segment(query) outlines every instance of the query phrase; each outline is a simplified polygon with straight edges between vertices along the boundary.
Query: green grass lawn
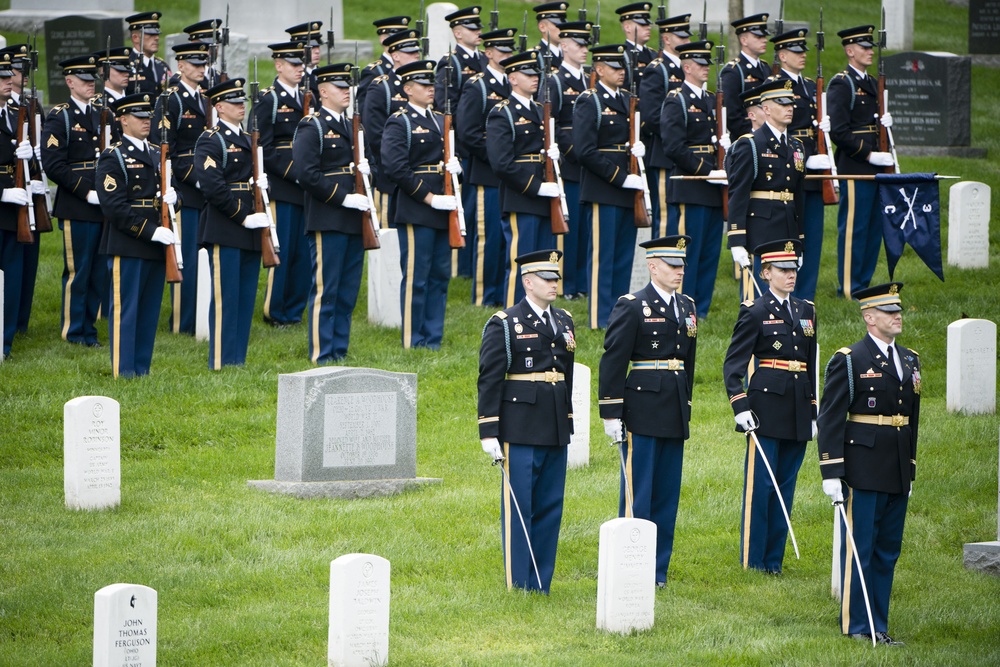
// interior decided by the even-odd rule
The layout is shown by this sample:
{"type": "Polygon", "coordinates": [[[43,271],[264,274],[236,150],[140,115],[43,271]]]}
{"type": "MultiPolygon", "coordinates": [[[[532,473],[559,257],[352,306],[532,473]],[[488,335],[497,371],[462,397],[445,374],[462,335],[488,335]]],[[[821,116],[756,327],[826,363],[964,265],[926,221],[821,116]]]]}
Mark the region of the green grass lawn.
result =
{"type": "MultiPolygon", "coordinates": [[[[1000,121],[993,96],[1000,87],[998,70],[976,67],[973,71],[973,144],[991,151],[986,161],[901,157],[904,170],[959,174],[994,187],[990,270],[946,270],[943,284],[907,249],[894,278],[905,281],[903,344],[920,352],[925,376],[918,472],[893,594],[890,629],[907,647],[875,649],[840,637],[837,605],[829,594],[832,511],[822,491],[814,446],[808,449],[793,514],[801,561],[788,549],[783,577],[767,577],[740,570],[737,551],[744,443],[735,432],[720,370],[738,306],[737,287],[723,264],[711,313],[700,328],[692,429],[687,448],[675,548],[667,590],[657,592],[655,627],[625,638],[595,631],[598,526],[616,515],[618,459],[605,442],[592,399],[591,466],[569,471],[558,559],[550,597],[505,592],[498,526],[499,475],[478,448],[475,387],[479,336],[489,312],[470,306],[468,280],[452,281],[444,346],[440,352],[401,350],[398,331],[368,325],[364,287],[356,314],[348,365],[418,373],[418,476],[443,477],[444,483],[385,499],[299,501],[250,489],[246,481],[273,477],[278,374],[309,369],[305,328],[271,330],[256,318],[246,367],[207,371],[207,344],[166,333],[166,308],[149,378],[115,382],[106,351],[69,346],[57,338],[62,244],[58,234],[45,236],[31,331],[15,340],[13,360],[0,365],[0,665],[53,667],[90,665],[94,591],[114,582],[143,583],[159,591],[159,663],[171,666],[319,666],[326,655],[329,561],[348,552],[369,552],[392,561],[391,665],[621,665],[684,664],[783,665],[1000,665],[1000,579],[969,572],[962,567],[962,543],[997,539],[997,416],[959,416],[946,412],[946,326],[964,313],[997,321],[1000,310],[1000,121]],[[72,512],[63,508],[62,405],[79,395],[107,395],[122,403],[122,505],[111,512],[72,512]]],[[[817,305],[822,358],[861,337],[863,328],[856,304],[835,298],[836,209],[829,208],[817,305]]],[[[917,0],[916,49],[965,51],[967,10],[940,0],[917,0]]],[[[368,38],[371,18],[417,9],[379,0],[347,15],[347,38],[368,38]]],[[[584,304],[562,302],[580,323],[577,360],[597,370],[603,334],[586,329],[584,304]]],[[[877,19],[875,4],[845,3],[826,7],[827,32],[877,19]]],[[[166,8],[171,31],[195,21],[195,1],[167,4],[140,0],[136,9],[166,8]]],[[[803,0],[788,1],[787,19],[807,18],[815,9],[803,0]]],[[[832,47],[823,61],[829,77],[844,61],[832,47]]],[[[501,14],[518,16],[530,3],[504,1],[501,14]]],[[[606,41],[618,26],[604,17],[606,41]]],[[[942,211],[947,211],[947,181],[942,184],[942,211]]],[[[874,279],[887,280],[884,264],[874,279]]]]}

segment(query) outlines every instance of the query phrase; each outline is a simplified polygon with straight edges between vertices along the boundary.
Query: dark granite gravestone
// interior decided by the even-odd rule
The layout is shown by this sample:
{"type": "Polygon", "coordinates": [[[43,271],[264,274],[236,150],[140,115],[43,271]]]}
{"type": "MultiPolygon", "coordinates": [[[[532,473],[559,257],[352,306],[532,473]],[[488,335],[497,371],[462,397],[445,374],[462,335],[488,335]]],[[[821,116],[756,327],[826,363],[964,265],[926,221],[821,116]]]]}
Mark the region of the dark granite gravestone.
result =
{"type": "Polygon", "coordinates": [[[969,25],[968,50],[970,54],[1000,54],[1000,0],[969,0],[969,25]]]}
{"type": "MultiPolygon", "coordinates": [[[[120,46],[125,43],[125,24],[120,18],[94,18],[82,16],[66,16],[44,22],[44,36],[46,47],[46,68],[49,86],[48,103],[58,104],[68,101],[70,96],[62,71],[58,63],[69,58],[93,53],[106,48],[108,36],[111,36],[111,47],[120,46]]],[[[97,90],[101,89],[98,81],[97,90]]]]}
{"type": "Polygon", "coordinates": [[[957,155],[971,154],[977,150],[971,148],[971,57],[946,53],[905,52],[885,57],[886,88],[889,92],[889,107],[894,123],[892,129],[897,147],[942,147],[952,149],[944,152],[957,155]]]}

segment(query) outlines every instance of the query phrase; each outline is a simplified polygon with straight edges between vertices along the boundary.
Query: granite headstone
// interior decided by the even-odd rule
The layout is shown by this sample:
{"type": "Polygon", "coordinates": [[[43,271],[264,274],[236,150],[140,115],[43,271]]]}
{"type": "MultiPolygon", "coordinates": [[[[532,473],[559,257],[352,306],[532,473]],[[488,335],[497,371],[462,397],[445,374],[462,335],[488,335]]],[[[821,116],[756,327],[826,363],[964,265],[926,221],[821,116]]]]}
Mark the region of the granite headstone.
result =
{"type": "Polygon", "coordinates": [[[968,50],[970,54],[1000,54],[1000,0],[968,0],[969,14],[968,50]]]}
{"type": "Polygon", "coordinates": [[[113,399],[101,396],[84,396],[72,399],[64,404],[64,486],[66,506],[71,509],[99,509],[115,507],[120,504],[121,469],[120,454],[120,404],[113,399]]]}
{"type": "Polygon", "coordinates": [[[89,54],[106,48],[109,36],[113,47],[126,43],[126,24],[120,18],[97,18],[75,15],[44,21],[44,34],[46,58],[45,64],[48,80],[48,101],[51,105],[66,102],[70,99],[69,90],[65,83],[65,78],[58,63],[68,58],[89,54]]]}
{"type": "Polygon", "coordinates": [[[989,268],[989,234],[991,203],[991,187],[985,183],[970,181],[965,181],[952,185],[949,191],[948,228],[948,264],[962,268],[989,268]]]}
{"type": "Polygon", "coordinates": [[[994,414],[996,409],[997,327],[994,322],[983,319],[963,319],[949,324],[947,332],[947,408],[949,412],[961,412],[965,414],[994,414]]]}
{"type": "Polygon", "coordinates": [[[603,523],[600,530],[598,576],[597,629],[625,634],[635,630],[652,628],[654,620],[655,592],[656,525],[648,520],[629,518],[618,518],[603,523]]]}
{"type": "Polygon", "coordinates": [[[909,52],[885,56],[886,87],[889,92],[889,110],[893,119],[892,129],[896,146],[908,146],[969,147],[971,142],[971,57],[947,53],[909,52]]]}
{"type": "Polygon", "coordinates": [[[95,593],[94,618],[93,667],[155,667],[157,654],[157,590],[141,585],[118,583],[104,587],[95,593]]]}
{"type": "Polygon", "coordinates": [[[580,363],[574,363],[572,400],[574,432],[571,437],[571,441],[568,448],[567,461],[567,468],[575,468],[589,465],[591,397],[592,385],[591,379],[592,373],[589,367],[580,363]]]}
{"type": "MultiPolygon", "coordinates": [[[[4,271],[0,269],[0,332],[3,332],[4,320],[4,271]]],[[[0,352],[0,364],[2,364],[4,360],[4,356],[1,349],[0,352]]]]}
{"type": "Polygon", "coordinates": [[[355,553],[341,556],[330,563],[328,658],[328,667],[365,667],[388,664],[390,591],[390,562],[382,557],[368,554],[355,553]]]}
{"type": "MultiPolygon", "coordinates": [[[[963,553],[963,563],[966,568],[976,570],[1000,577],[1000,487],[998,487],[998,524],[997,529],[998,539],[993,541],[974,543],[965,543],[963,553]]],[[[998,480],[1000,480],[1000,472],[998,472],[998,480]]]]}

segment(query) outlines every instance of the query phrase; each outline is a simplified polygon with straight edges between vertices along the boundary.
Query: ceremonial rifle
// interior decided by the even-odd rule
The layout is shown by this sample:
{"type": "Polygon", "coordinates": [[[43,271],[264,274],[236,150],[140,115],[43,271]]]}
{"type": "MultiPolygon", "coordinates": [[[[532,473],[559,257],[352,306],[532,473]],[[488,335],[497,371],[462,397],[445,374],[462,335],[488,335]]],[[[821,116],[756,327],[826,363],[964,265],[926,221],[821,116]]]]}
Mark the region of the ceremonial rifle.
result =
{"type": "Polygon", "coordinates": [[[587,21],[587,11],[586,0],[583,0],[582,7],[578,11],[578,20],[582,22],[587,21]]]}
{"type": "Polygon", "coordinates": [[[141,36],[139,50],[138,48],[139,57],[133,61],[131,67],[130,67],[132,75],[132,94],[137,94],[139,92],[139,70],[143,65],[143,59],[145,56],[144,48],[145,38],[145,25],[141,25],[140,30],[141,36]]]}
{"type": "MultiPolygon", "coordinates": [[[[781,35],[784,31],[784,0],[781,0],[779,7],[779,15],[775,22],[776,35],[781,35]]],[[[778,55],[778,49],[774,50],[772,69],[772,76],[777,76],[781,68],[781,64],[778,55]]]]}
{"type": "MultiPolygon", "coordinates": [[[[599,45],[600,41],[601,26],[600,25],[600,15],[601,5],[600,0],[598,0],[596,16],[596,19],[591,28],[592,34],[592,42],[593,46],[599,45]]],[[[596,88],[597,76],[596,67],[592,59],[589,81],[589,88],[592,89],[596,88]]]]}
{"type": "Polygon", "coordinates": [[[104,61],[102,74],[103,80],[101,97],[102,101],[100,116],[100,145],[102,151],[110,148],[111,142],[111,130],[112,114],[109,105],[109,96],[107,93],[107,82],[110,76],[110,52],[111,36],[109,35],[107,39],[106,48],[106,56],[104,61]]]}
{"type": "Polygon", "coordinates": [[[207,88],[210,88],[217,84],[218,72],[216,68],[216,63],[219,53],[219,28],[218,19],[212,19],[212,42],[209,47],[209,63],[206,69],[207,84],[207,88]]]}
{"type": "Polygon", "coordinates": [[[303,73],[300,81],[300,85],[303,89],[303,101],[302,105],[303,111],[303,117],[309,115],[312,104],[312,87],[310,84],[310,76],[306,69],[312,64],[312,48],[307,41],[303,49],[303,73]]]}
{"type": "Polygon", "coordinates": [[[521,33],[518,37],[518,49],[519,53],[524,53],[527,49],[527,36],[526,31],[527,13],[526,9],[523,14],[523,18],[522,29],[521,33]]]}
{"type": "Polygon", "coordinates": [[[221,42],[220,69],[217,83],[228,81],[229,78],[227,70],[226,55],[226,48],[229,44],[230,40],[229,15],[229,6],[227,2],[225,23],[222,29],[221,42]]]}
{"type": "Polygon", "coordinates": [[[499,26],[499,13],[498,0],[494,0],[494,7],[490,14],[490,20],[489,29],[491,32],[497,30],[499,26]]]}
{"type": "MultiPolygon", "coordinates": [[[[456,197],[457,203],[456,209],[449,211],[448,218],[449,246],[455,249],[465,247],[465,238],[466,232],[463,207],[461,201],[461,193],[457,174],[450,174],[444,168],[444,195],[456,197]]],[[[453,63],[453,50],[449,50],[448,59],[447,85],[443,126],[444,152],[443,158],[446,164],[454,155],[454,131],[452,127],[452,112],[450,98],[450,89],[452,85],[453,63]]],[[[428,112],[433,113],[433,109],[428,112]]]]}
{"type": "Polygon", "coordinates": [[[250,131],[253,173],[254,213],[266,213],[270,224],[261,230],[262,265],[266,268],[277,266],[281,263],[278,256],[279,246],[274,221],[270,210],[267,192],[259,185],[263,170],[263,149],[259,144],[259,131],[256,113],[259,91],[259,83],[257,79],[257,61],[255,56],[254,61],[254,79],[251,83],[251,96],[253,104],[251,112],[251,127],[250,131]]]}
{"type": "Polygon", "coordinates": [[[333,7],[330,8],[330,21],[328,25],[327,38],[327,65],[332,64],[332,51],[334,47],[335,35],[333,28],[333,7]]]}
{"type": "Polygon", "coordinates": [[[165,245],[166,263],[166,282],[171,283],[180,283],[182,279],[181,270],[183,266],[180,250],[180,238],[173,224],[175,217],[173,206],[164,202],[164,196],[170,187],[172,176],[172,168],[169,156],[169,143],[166,124],[167,108],[169,94],[165,89],[160,96],[160,103],[163,111],[161,115],[160,125],[160,210],[161,226],[175,232],[175,243],[165,245]]]}
{"type": "Polygon", "coordinates": [[[427,18],[424,5],[424,0],[421,0],[418,12],[418,17],[416,23],[416,28],[421,37],[421,53],[423,58],[427,58],[429,51],[429,37],[426,32],[427,18]]]}
{"type": "Polygon", "coordinates": [[[546,79],[551,63],[551,54],[546,52],[543,56],[543,66],[540,79],[540,85],[544,86],[544,91],[542,108],[543,112],[543,129],[545,160],[545,182],[556,182],[559,190],[559,198],[550,198],[550,220],[552,235],[569,233],[568,221],[569,217],[569,211],[562,178],[558,163],[550,158],[547,152],[555,142],[555,120],[552,116],[550,91],[546,79]]]}
{"type": "MultiPolygon", "coordinates": [[[[707,0],[703,0],[703,17],[699,25],[699,37],[700,41],[705,41],[708,37],[707,8],[707,0]]],[[[720,34],[720,41],[724,41],[724,34],[720,34]]]]}
{"type": "MultiPolygon", "coordinates": [[[[817,117],[820,122],[823,118],[827,106],[826,101],[826,93],[824,87],[824,77],[822,67],[822,53],[825,49],[825,34],[823,28],[823,10],[821,6],[820,10],[819,29],[816,34],[817,42],[816,46],[817,68],[816,84],[817,88],[817,117]]],[[[831,162],[831,169],[824,172],[836,175],[836,167],[833,161],[833,153],[828,134],[817,126],[817,153],[821,155],[829,155],[831,162]]],[[[825,205],[837,204],[839,200],[838,186],[836,180],[823,180],[822,185],[822,191],[823,201],[825,205]]]]}
{"type": "MultiPolygon", "coordinates": [[[[726,109],[723,103],[723,96],[721,74],[725,60],[724,27],[720,23],[720,42],[717,48],[717,60],[716,64],[717,76],[717,86],[715,94],[716,133],[717,169],[725,170],[725,156],[726,152],[719,141],[726,132],[727,118],[726,109]]],[[[728,220],[728,186],[722,186],[722,198],[723,220],[728,220]]]]}
{"type": "MultiPolygon", "coordinates": [[[[629,163],[629,173],[638,176],[642,179],[643,188],[635,191],[634,200],[634,223],[637,228],[647,228],[652,226],[652,220],[651,201],[649,196],[643,160],[630,152],[629,163]]],[[[637,83],[637,64],[635,58],[630,60],[631,75],[631,85],[629,101],[629,119],[630,147],[634,146],[640,139],[641,120],[638,105],[639,99],[636,93],[637,83]]]]}
{"type": "Polygon", "coordinates": [[[883,168],[885,173],[899,173],[899,167],[898,160],[890,129],[881,124],[881,118],[888,112],[888,92],[886,88],[886,80],[884,60],[882,54],[887,42],[887,32],[885,28],[885,9],[883,4],[881,8],[881,21],[878,36],[878,77],[877,81],[878,89],[878,116],[879,152],[891,152],[894,165],[883,168]]]}
{"type": "Polygon", "coordinates": [[[658,7],[658,20],[662,21],[667,18],[666,13],[666,7],[661,1],[658,7]]]}
{"type": "MultiPolygon", "coordinates": [[[[355,193],[364,193],[368,201],[369,210],[362,212],[362,234],[363,248],[367,250],[380,249],[380,244],[378,226],[378,217],[369,178],[359,170],[358,166],[364,158],[364,133],[361,123],[358,97],[354,95],[353,100],[352,127],[354,154],[355,193]]],[[[356,62],[352,70],[352,76],[355,90],[360,81],[360,68],[356,62]]]]}
{"type": "MultiPolygon", "coordinates": [[[[33,34],[30,53],[30,109],[31,123],[29,127],[29,133],[34,151],[38,150],[41,135],[42,119],[42,106],[38,101],[36,85],[36,73],[38,68],[39,56],[37,48],[37,34],[33,34]]],[[[35,224],[36,231],[40,233],[52,232],[51,213],[51,192],[46,174],[42,162],[36,158],[39,177],[45,188],[45,194],[31,194],[34,206],[35,224]]]]}
{"type": "MultiPolygon", "coordinates": [[[[30,244],[34,242],[34,234],[36,226],[32,197],[30,186],[26,181],[30,181],[30,170],[28,159],[18,159],[16,162],[14,187],[24,189],[28,198],[27,203],[18,209],[16,232],[16,239],[18,243],[30,244]]],[[[29,138],[29,132],[27,119],[28,105],[23,103],[18,110],[16,130],[18,134],[17,143],[19,144],[29,138]]]]}

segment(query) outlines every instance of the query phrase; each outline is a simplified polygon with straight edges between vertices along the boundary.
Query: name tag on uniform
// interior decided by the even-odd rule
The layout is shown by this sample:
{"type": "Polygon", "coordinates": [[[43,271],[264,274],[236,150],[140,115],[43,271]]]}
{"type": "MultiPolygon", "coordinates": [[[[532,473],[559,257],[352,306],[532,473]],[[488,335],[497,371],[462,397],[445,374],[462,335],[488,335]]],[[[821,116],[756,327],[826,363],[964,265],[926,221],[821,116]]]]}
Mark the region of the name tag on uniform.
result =
{"type": "Polygon", "coordinates": [[[884,375],[881,373],[868,372],[870,373],[864,373],[860,374],[860,378],[865,379],[875,378],[879,378],[884,375]]]}
{"type": "Polygon", "coordinates": [[[643,322],[650,323],[654,323],[665,322],[665,318],[644,318],[643,322]]]}
{"type": "Polygon", "coordinates": [[[520,340],[521,339],[528,339],[537,338],[539,334],[535,333],[531,333],[533,334],[527,334],[517,335],[516,338],[520,340]]]}
{"type": "Polygon", "coordinates": [[[762,324],[767,325],[771,325],[784,324],[784,320],[780,319],[769,319],[771,320],[766,320],[762,322],[762,324]]]}
{"type": "Polygon", "coordinates": [[[780,157],[776,154],[771,152],[765,152],[761,154],[762,159],[763,158],[777,159],[780,157]]]}

